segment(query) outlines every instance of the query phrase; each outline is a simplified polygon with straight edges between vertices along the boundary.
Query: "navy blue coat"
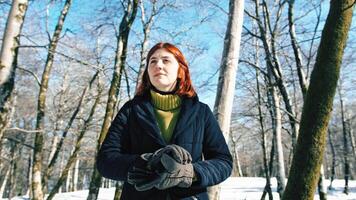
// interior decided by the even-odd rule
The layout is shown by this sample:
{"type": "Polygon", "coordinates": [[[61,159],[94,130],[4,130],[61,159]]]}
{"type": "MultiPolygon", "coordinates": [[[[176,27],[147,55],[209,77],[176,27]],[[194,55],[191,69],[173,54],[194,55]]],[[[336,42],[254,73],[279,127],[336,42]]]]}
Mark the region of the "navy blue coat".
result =
{"type": "Polygon", "coordinates": [[[181,109],[177,123],[170,143],[179,145],[189,151],[192,156],[194,170],[198,180],[193,182],[191,188],[183,188],[175,187],[164,190],[158,190],[154,188],[150,190],[142,192],[135,190],[134,186],[127,183],[127,174],[130,167],[140,154],[152,152],[167,145],[161,134],[155,118],[154,109],[150,99],[150,95],[135,97],[135,98],[129,101],[122,107],[112,123],[108,133],[100,149],[97,159],[97,168],[102,175],[107,178],[121,181],[125,181],[121,196],[121,200],[154,200],[165,199],[168,193],[172,199],[208,199],[207,190],[207,186],[215,185],[225,180],[230,176],[232,169],[232,158],[220,128],[209,107],[205,104],[199,102],[198,97],[188,98],[183,98],[181,109]]]}

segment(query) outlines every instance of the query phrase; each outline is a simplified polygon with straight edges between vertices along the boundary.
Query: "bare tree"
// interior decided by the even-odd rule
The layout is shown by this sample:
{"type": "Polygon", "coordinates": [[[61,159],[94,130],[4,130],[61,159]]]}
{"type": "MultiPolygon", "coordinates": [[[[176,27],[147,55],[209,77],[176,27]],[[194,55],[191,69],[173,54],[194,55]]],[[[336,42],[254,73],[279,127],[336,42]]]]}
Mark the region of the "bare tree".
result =
{"type": "Polygon", "coordinates": [[[46,61],[44,71],[42,75],[41,83],[38,98],[38,103],[36,125],[36,130],[41,131],[36,133],[35,140],[35,147],[33,157],[32,184],[33,200],[43,200],[44,196],[43,196],[41,176],[42,164],[43,149],[44,141],[44,121],[46,102],[46,95],[48,87],[49,76],[53,65],[55,51],[60,38],[60,34],[62,30],[64,22],[72,2],[71,0],[66,0],[65,4],[62,10],[60,15],[53,35],[51,39],[50,38],[50,43],[46,61]]]}
{"type": "MultiPolygon", "coordinates": [[[[99,90],[97,95],[95,99],[95,101],[87,118],[84,122],[84,125],[79,134],[76,141],[74,149],[68,160],[66,165],[63,169],[60,177],[56,184],[50,192],[47,198],[47,200],[52,200],[55,195],[58,191],[59,189],[66,179],[69,173],[69,171],[73,164],[78,159],[77,156],[79,152],[81,146],[81,142],[84,136],[87,131],[95,113],[95,111],[100,101],[100,99],[102,91],[102,86],[99,85],[99,90]]],[[[98,74],[99,73],[96,73],[91,80],[88,87],[91,88],[93,83],[96,78],[98,74]]],[[[76,188],[75,184],[73,184],[73,187],[76,188]]],[[[75,179],[74,175],[72,179],[75,179]]]]}
{"type": "MultiPolygon", "coordinates": [[[[269,200],[273,200],[273,197],[271,187],[271,179],[270,181],[271,176],[270,171],[268,165],[267,153],[266,134],[264,123],[264,120],[262,112],[262,100],[260,88],[259,77],[259,72],[256,68],[256,83],[258,99],[258,111],[260,127],[261,136],[261,140],[263,155],[263,159],[264,171],[266,179],[266,185],[264,189],[263,196],[262,194],[261,200],[263,200],[265,199],[265,195],[268,194],[269,198],[269,200]]],[[[257,56],[258,55],[257,53],[259,52],[256,52],[257,56]]]]}
{"type": "Polygon", "coordinates": [[[266,1],[264,0],[260,3],[260,0],[254,0],[255,4],[255,15],[250,14],[249,12],[245,11],[249,16],[257,22],[258,27],[259,31],[259,35],[251,34],[261,40],[265,53],[266,57],[267,67],[272,69],[271,70],[283,100],[286,112],[288,116],[292,134],[292,144],[294,149],[298,132],[298,126],[295,112],[293,108],[289,92],[288,92],[286,84],[286,80],[284,78],[283,73],[277,52],[276,46],[277,36],[279,29],[278,25],[280,22],[282,11],[285,1],[279,1],[275,3],[278,5],[277,9],[276,20],[273,25],[271,20],[270,11],[266,1]],[[262,8],[263,19],[260,13],[262,8]]]}
{"type": "Polygon", "coordinates": [[[336,154],[334,145],[332,139],[331,135],[331,131],[329,127],[328,130],[328,139],[331,151],[332,157],[332,163],[331,170],[331,174],[329,180],[330,178],[330,184],[328,188],[330,190],[334,189],[333,188],[332,184],[335,177],[336,158],[336,154]]]}
{"type": "Polygon", "coordinates": [[[58,158],[58,156],[62,148],[65,139],[77,116],[80,111],[81,110],[83,105],[82,105],[84,100],[89,92],[91,86],[94,80],[97,78],[99,71],[94,74],[94,75],[89,82],[89,84],[83,89],[82,93],[78,102],[78,104],[71,116],[69,120],[67,125],[63,131],[62,136],[59,142],[57,146],[56,144],[56,148],[44,173],[42,181],[42,187],[44,191],[46,191],[48,179],[50,175],[51,175],[54,168],[54,166],[58,158]]]}
{"type": "MultiPolygon", "coordinates": [[[[215,100],[214,111],[215,116],[221,128],[225,138],[228,142],[229,137],[231,117],[235,87],[236,76],[239,53],[240,47],[241,35],[243,20],[244,0],[229,0],[229,11],[228,22],[224,40],[224,47],[221,61],[219,77],[218,81],[217,92],[215,100]]],[[[220,194],[218,186],[215,186],[208,188],[209,199],[214,200],[219,199],[219,194],[220,194]]]]}
{"type": "Polygon", "coordinates": [[[160,9],[157,10],[157,2],[156,0],[152,1],[152,7],[150,16],[147,18],[145,10],[144,1],[142,0],[140,2],[141,18],[141,22],[143,26],[143,40],[141,44],[140,57],[141,57],[140,62],[140,66],[138,76],[137,75],[136,92],[141,82],[142,76],[144,72],[145,68],[146,60],[147,55],[149,38],[152,26],[156,15],[158,14],[160,9]]]}
{"type": "Polygon", "coordinates": [[[331,1],[329,13],[324,27],[318,52],[315,65],[311,75],[309,89],[304,103],[297,146],[293,159],[289,177],[285,192],[282,200],[307,199],[313,200],[316,187],[323,158],[322,156],[325,148],[325,143],[327,128],[331,113],[338,78],[342,59],[343,51],[345,47],[349,29],[351,24],[353,8],[355,3],[353,0],[344,0],[342,1],[331,1]]]}
{"type": "Polygon", "coordinates": [[[338,90],[340,104],[340,108],[342,124],[343,142],[343,147],[344,175],[345,184],[343,193],[348,194],[349,188],[348,189],[348,184],[350,176],[350,169],[349,156],[348,133],[346,121],[345,116],[345,112],[343,96],[341,91],[342,85],[341,79],[337,88],[338,90]]]}
{"type": "MultiPolygon", "coordinates": [[[[127,50],[128,39],[131,27],[135,19],[138,7],[138,0],[130,0],[125,10],[124,16],[122,18],[119,29],[119,33],[116,35],[117,43],[115,58],[113,78],[112,79],[109,91],[108,99],[106,109],[104,120],[96,147],[95,156],[100,148],[101,144],[105,138],[114,115],[115,106],[117,103],[117,98],[119,93],[121,81],[122,73],[125,65],[127,50]]],[[[97,199],[102,177],[101,176],[96,168],[96,164],[94,164],[94,168],[92,176],[88,195],[87,200],[93,200],[97,199]]]]}

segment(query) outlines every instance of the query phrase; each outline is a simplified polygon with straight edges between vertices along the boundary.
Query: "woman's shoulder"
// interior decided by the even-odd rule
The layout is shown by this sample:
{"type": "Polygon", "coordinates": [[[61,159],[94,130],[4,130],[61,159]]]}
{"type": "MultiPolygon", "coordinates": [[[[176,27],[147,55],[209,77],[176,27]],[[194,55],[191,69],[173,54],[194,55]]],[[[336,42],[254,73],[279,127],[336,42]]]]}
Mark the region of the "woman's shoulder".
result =
{"type": "Polygon", "coordinates": [[[210,112],[212,112],[209,106],[205,103],[201,101],[200,100],[198,97],[199,96],[195,96],[190,98],[189,99],[191,103],[189,103],[199,115],[205,115],[209,113],[210,112]]]}

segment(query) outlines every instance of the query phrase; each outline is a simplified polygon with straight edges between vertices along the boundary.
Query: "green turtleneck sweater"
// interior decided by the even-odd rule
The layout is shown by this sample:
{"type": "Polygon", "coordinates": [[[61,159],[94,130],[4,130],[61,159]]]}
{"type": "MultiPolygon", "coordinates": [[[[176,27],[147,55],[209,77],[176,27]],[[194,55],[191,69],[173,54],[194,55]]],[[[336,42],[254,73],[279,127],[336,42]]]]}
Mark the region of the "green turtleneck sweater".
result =
{"type": "Polygon", "coordinates": [[[181,99],[178,95],[170,94],[162,94],[152,90],[150,91],[151,95],[151,100],[154,106],[155,114],[162,136],[167,143],[170,143],[173,133],[178,117],[180,110],[181,103],[181,99]]]}

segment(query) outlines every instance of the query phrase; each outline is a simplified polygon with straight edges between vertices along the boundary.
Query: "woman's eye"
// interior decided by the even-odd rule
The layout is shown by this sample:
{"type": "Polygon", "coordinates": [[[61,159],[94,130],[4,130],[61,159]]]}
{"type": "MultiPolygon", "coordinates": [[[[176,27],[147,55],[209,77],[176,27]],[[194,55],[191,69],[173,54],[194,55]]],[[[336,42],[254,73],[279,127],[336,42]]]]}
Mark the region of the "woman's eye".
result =
{"type": "Polygon", "coordinates": [[[151,60],[150,63],[153,64],[151,63],[156,63],[156,60],[151,60]]]}
{"type": "Polygon", "coordinates": [[[164,59],[163,62],[166,63],[170,62],[170,60],[166,59],[164,59]]]}

